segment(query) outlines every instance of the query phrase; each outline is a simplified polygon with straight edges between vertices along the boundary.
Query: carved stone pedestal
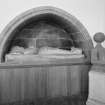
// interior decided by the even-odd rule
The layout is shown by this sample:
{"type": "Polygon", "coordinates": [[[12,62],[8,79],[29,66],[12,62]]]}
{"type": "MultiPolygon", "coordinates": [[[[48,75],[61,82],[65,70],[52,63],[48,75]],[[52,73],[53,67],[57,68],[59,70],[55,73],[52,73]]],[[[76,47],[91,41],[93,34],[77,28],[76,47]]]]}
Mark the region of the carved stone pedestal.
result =
{"type": "Polygon", "coordinates": [[[94,65],[89,73],[89,94],[88,98],[87,105],[105,105],[105,66],[103,65],[98,65],[100,66],[94,65]]]}
{"type": "Polygon", "coordinates": [[[101,44],[104,40],[105,42],[105,34],[100,32],[99,32],[94,35],[94,39],[97,44],[95,48],[93,50],[92,48],[91,55],[91,63],[93,64],[91,69],[89,73],[89,94],[88,98],[87,105],[105,105],[105,49],[101,44]]]}

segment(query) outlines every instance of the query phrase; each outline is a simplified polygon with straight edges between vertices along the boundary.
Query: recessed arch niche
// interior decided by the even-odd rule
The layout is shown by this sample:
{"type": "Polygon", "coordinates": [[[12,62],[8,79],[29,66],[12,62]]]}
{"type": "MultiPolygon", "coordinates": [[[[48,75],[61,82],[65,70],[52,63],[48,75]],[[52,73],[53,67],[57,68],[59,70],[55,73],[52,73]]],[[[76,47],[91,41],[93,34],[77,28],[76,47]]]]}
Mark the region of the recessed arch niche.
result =
{"type": "Polygon", "coordinates": [[[19,33],[20,32],[25,28],[29,28],[33,27],[34,23],[36,24],[37,22],[42,21],[46,21],[47,23],[55,25],[55,24],[66,31],[68,33],[68,37],[72,38],[74,45],[75,46],[83,49],[85,55],[89,60],[90,56],[90,51],[93,46],[92,42],[91,37],[90,37],[88,32],[79,20],[78,20],[73,16],[65,11],[54,7],[44,6],[46,7],[42,7],[34,8],[23,13],[18,16],[9,23],[2,32],[0,36],[0,61],[3,62],[4,62],[5,54],[8,53],[9,50],[11,46],[11,44],[16,37],[18,37],[19,33]]]}

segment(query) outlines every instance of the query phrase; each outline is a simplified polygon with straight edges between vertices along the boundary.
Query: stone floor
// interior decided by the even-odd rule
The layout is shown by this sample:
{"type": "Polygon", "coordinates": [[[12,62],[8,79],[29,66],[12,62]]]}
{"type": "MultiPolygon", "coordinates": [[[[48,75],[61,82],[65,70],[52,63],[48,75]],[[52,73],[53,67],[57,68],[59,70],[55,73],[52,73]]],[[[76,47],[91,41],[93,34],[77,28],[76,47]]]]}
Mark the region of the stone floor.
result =
{"type": "Polygon", "coordinates": [[[29,101],[19,102],[10,103],[4,104],[0,104],[1,105],[86,105],[86,99],[75,97],[76,98],[72,97],[73,98],[65,97],[61,97],[59,98],[55,98],[41,99],[37,99],[33,101],[29,101]]]}

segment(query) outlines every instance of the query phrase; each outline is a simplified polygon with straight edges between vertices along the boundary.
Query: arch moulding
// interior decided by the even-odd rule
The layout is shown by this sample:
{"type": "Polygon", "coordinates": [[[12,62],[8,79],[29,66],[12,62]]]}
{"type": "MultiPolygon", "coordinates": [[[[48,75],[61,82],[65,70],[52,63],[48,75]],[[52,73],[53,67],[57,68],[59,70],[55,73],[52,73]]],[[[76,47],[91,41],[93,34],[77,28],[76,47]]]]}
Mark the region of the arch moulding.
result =
{"type": "Polygon", "coordinates": [[[37,16],[38,15],[44,14],[48,13],[56,15],[65,19],[71,22],[82,34],[82,37],[83,35],[85,42],[84,40],[85,45],[83,45],[84,48],[91,49],[93,46],[92,41],[87,30],[85,28],[81,23],[80,21],[75,18],[75,17],[68,13],[63,10],[53,7],[45,6],[46,7],[42,7],[34,8],[23,13],[18,16],[11,21],[4,29],[1,33],[0,36],[0,62],[4,61],[3,60],[3,55],[6,49],[6,44],[8,44],[7,41],[10,40],[11,40],[13,34],[12,34],[17,28],[18,27],[22,25],[20,24],[25,24],[25,22],[32,18],[37,16]]]}

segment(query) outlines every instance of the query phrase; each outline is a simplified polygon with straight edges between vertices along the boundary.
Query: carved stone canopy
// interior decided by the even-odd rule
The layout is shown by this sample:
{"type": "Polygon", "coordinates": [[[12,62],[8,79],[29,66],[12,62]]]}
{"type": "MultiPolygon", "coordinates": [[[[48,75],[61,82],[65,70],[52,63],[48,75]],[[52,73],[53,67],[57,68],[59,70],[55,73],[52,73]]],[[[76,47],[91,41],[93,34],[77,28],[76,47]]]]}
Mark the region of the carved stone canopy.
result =
{"type": "Polygon", "coordinates": [[[93,47],[93,44],[88,32],[85,28],[75,17],[68,13],[60,9],[54,7],[44,6],[46,7],[42,7],[34,8],[23,13],[18,16],[9,23],[2,32],[0,36],[0,62],[3,62],[4,60],[5,54],[7,54],[10,49],[12,45],[13,40],[14,40],[18,37],[20,32],[24,29],[26,28],[30,28],[38,22],[41,21],[45,21],[51,24],[57,25],[58,26],[66,31],[68,35],[64,37],[66,37],[66,38],[70,37],[73,41],[75,47],[78,47],[83,49],[85,55],[89,60],[90,56],[90,51],[93,47]]]}

